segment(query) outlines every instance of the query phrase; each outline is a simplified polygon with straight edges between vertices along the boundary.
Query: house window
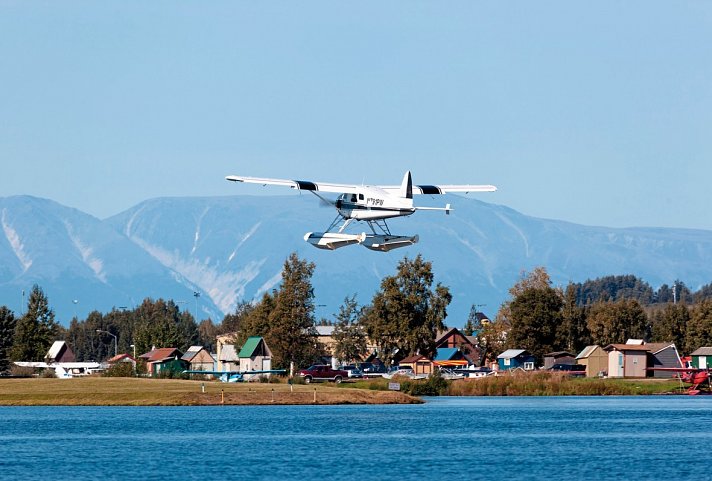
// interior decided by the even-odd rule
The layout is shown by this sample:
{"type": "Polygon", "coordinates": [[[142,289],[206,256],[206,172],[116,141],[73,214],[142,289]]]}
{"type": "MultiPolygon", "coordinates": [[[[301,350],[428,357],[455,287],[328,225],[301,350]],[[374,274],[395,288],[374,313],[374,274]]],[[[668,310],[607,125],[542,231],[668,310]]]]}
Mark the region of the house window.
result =
{"type": "Polygon", "coordinates": [[[509,358],[505,358],[504,361],[504,366],[510,366],[510,360],[509,358]]]}
{"type": "Polygon", "coordinates": [[[525,370],[534,370],[534,362],[525,362],[523,365],[525,370]]]}

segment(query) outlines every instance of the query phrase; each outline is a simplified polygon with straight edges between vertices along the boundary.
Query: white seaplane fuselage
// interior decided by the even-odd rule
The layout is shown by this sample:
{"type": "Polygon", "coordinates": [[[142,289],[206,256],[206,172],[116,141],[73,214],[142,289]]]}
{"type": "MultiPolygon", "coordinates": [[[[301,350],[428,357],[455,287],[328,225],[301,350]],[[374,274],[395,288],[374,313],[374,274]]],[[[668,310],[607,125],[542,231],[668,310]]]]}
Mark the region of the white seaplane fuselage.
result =
{"type": "Polygon", "coordinates": [[[369,221],[386,219],[411,215],[417,210],[413,207],[413,199],[403,198],[394,196],[383,190],[373,187],[364,187],[356,193],[343,193],[337,199],[335,205],[338,212],[344,219],[351,219],[359,221],[369,221]]]}

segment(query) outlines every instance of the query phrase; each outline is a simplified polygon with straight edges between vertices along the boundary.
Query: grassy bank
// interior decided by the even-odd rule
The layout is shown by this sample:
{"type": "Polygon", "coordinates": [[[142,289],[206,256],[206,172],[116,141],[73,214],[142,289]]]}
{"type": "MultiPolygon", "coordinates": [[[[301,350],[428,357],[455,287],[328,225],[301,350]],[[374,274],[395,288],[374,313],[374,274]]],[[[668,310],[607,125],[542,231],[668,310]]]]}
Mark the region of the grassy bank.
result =
{"type": "MultiPolygon", "coordinates": [[[[537,372],[510,374],[473,379],[460,380],[447,382],[439,392],[423,392],[428,386],[426,381],[413,381],[400,379],[401,389],[408,393],[419,394],[462,396],[556,396],[567,395],[590,396],[619,395],[641,395],[682,393],[678,380],[644,379],[618,379],[574,378],[561,373],[537,372]]],[[[387,390],[389,381],[385,379],[375,379],[356,382],[353,387],[371,390],[387,390]]]]}
{"type": "Polygon", "coordinates": [[[294,385],[291,390],[288,384],[238,383],[228,383],[157,379],[87,377],[71,379],[48,379],[36,378],[14,379],[0,379],[0,405],[133,405],[138,406],[219,405],[223,402],[230,405],[312,404],[395,404],[420,403],[420,399],[398,392],[335,388],[334,384],[294,385]],[[203,383],[206,389],[202,393],[203,383]]]}

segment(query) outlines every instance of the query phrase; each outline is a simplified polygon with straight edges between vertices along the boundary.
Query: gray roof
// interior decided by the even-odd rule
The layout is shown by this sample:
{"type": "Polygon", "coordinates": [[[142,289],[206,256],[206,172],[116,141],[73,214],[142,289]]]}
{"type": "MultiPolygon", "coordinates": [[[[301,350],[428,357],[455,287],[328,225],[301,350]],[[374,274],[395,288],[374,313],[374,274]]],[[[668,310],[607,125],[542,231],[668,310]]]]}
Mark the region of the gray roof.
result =
{"type": "Polygon", "coordinates": [[[588,358],[598,346],[599,345],[589,345],[584,348],[576,357],[576,359],[588,358]]]}
{"type": "Polygon", "coordinates": [[[496,357],[499,359],[509,359],[514,358],[528,351],[520,349],[508,349],[496,357]]]}
{"type": "Polygon", "coordinates": [[[712,356],[712,347],[701,347],[695,351],[690,355],[694,356],[712,356]]]}
{"type": "Polygon", "coordinates": [[[328,325],[324,326],[315,326],[318,336],[331,336],[333,335],[334,327],[336,326],[331,325],[328,325]]]}

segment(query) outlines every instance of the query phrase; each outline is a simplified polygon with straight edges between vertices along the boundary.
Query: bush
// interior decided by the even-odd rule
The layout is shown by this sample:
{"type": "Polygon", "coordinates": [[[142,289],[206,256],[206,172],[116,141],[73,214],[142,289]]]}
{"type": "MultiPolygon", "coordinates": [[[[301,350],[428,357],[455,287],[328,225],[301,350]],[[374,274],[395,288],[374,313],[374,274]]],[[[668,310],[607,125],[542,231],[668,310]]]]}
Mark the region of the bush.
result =
{"type": "Polygon", "coordinates": [[[17,377],[32,377],[36,374],[34,368],[23,366],[18,366],[13,364],[10,369],[10,375],[17,377]]]}
{"type": "Polygon", "coordinates": [[[437,396],[445,394],[448,390],[449,382],[442,377],[439,371],[435,370],[425,381],[415,382],[407,382],[401,384],[401,390],[415,396],[437,396]]]}
{"type": "Polygon", "coordinates": [[[40,376],[42,378],[57,378],[56,372],[55,370],[50,368],[46,368],[41,371],[40,376]]]}
{"type": "Polygon", "coordinates": [[[102,376],[107,377],[134,377],[135,373],[134,372],[133,364],[129,362],[120,362],[112,365],[105,371],[102,374],[102,376]]]}

